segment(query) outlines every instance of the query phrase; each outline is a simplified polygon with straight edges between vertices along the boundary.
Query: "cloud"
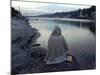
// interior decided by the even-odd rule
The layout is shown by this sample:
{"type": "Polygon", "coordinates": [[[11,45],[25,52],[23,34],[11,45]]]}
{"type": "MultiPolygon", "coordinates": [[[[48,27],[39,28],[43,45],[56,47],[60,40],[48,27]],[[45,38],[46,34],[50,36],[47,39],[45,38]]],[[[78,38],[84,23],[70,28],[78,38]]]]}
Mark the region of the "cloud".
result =
{"type": "Polygon", "coordinates": [[[91,6],[85,6],[81,5],[83,6],[79,5],[75,5],[61,4],[56,4],[46,3],[42,3],[28,2],[17,2],[19,1],[15,2],[17,1],[12,1],[12,6],[16,8],[17,10],[19,6],[22,13],[31,13],[33,15],[37,15],[44,14],[48,13],[46,14],[51,13],[60,12],[64,12],[76,10],[79,9],[88,8],[91,6]]]}
{"type": "Polygon", "coordinates": [[[26,10],[31,9],[36,9],[43,6],[46,6],[46,4],[42,3],[28,2],[24,2],[12,1],[12,6],[18,8],[19,7],[24,9],[28,9],[26,10]]]}

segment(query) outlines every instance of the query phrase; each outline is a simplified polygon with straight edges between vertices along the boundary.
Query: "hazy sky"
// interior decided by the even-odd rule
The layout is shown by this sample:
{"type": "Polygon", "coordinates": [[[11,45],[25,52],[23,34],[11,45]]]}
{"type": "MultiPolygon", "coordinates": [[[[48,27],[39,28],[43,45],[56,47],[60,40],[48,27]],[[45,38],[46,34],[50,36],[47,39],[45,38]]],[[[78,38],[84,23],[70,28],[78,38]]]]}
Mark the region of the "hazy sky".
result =
{"type": "MultiPolygon", "coordinates": [[[[38,15],[52,13],[59,12],[63,12],[75,10],[79,9],[88,8],[91,6],[76,5],[72,5],[62,4],[56,4],[46,3],[42,3],[28,2],[24,2],[12,1],[12,6],[16,8],[17,10],[20,6],[20,11],[25,14],[26,13],[30,13],[30,15],[38,15]]],[[[39,1],[40,0],[38,0],[38,1],[39,1]]]]}

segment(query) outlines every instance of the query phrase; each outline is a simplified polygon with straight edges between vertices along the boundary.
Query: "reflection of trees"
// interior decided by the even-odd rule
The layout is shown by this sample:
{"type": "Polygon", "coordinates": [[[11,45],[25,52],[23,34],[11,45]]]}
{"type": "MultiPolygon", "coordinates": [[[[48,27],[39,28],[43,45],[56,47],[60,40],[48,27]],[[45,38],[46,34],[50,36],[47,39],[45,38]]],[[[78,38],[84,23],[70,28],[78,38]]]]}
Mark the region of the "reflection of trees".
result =
{"type": "Polygon", "coordinates": [[[83,27],[87,28],[92,32],[95,34],[96,32],[96,22],[81,22],[69,21],[62,21],[58,20],[58,22],[56,19],[55,23],[56,21],[58,25],[59,24],[62,23],[66,25],[70,25],[79,27],[83,27]]]}
{"type": "Polygon", "coordinates": [[[54,21],[58,24],[63,23],[64,24],[71,25],[74,26],[72,25],[76,26],[79,26],[80,24],[80,22],[74,21],[69,21],[59,20],[54,21]]]}
{"type": "Polygon", "coordinates": [[[81,23],[81,27],[85,27],[89,29],[89,30],[95,34],[96,34],[96,26],[95,22],[91,22],[87,23],[81,23]]]}
{"type": "Polygon", "coordinates": [[[90,30],[91,31],[95,34],[96,34],[96,26],[94,25],[92,25],[88,27],[90,30]]]}

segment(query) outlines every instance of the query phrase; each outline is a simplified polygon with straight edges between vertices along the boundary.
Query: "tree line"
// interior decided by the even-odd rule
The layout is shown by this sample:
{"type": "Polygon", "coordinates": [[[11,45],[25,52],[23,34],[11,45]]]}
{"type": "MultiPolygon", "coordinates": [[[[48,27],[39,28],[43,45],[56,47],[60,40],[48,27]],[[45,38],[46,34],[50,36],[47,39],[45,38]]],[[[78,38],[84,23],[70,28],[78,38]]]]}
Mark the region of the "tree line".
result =
{"type": "Polygon", "coordinates": [[[57,12],[53,14],[48,14],[40,15],[37,17],[52,17],[56,18],[54,17],[59,18],[73,18],[86,19],[95,19],[96,17],[96,6],[92,6],[89,8],[80,9],[68,12],[57,12]]]}

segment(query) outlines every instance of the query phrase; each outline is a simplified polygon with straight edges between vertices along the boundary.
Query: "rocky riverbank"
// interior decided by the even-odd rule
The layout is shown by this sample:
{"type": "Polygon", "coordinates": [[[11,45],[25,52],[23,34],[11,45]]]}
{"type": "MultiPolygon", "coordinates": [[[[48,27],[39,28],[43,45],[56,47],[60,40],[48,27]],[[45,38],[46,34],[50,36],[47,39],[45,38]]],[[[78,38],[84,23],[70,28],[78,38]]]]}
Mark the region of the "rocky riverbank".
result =
{"type": "Polygon", "coordinates": [[[12,61],[12,65],[11,63],[12,69],[12,73],[19,73],[23,71],[23,74],[25,70],[26,72],[27,67],[32,63],[31,60],[30,56],[29,56],[32,50],[32,43],[35,43],[37,39],[40,35],[40,34],[37,29],[34,28],[33,30],[28,24],[28,21],[24,19],[20,19],[12,18],[11,27],[11,41],[12,47],[11,45],[12,50],[11,48],[12,54],[11,53],[12,61]]]}

